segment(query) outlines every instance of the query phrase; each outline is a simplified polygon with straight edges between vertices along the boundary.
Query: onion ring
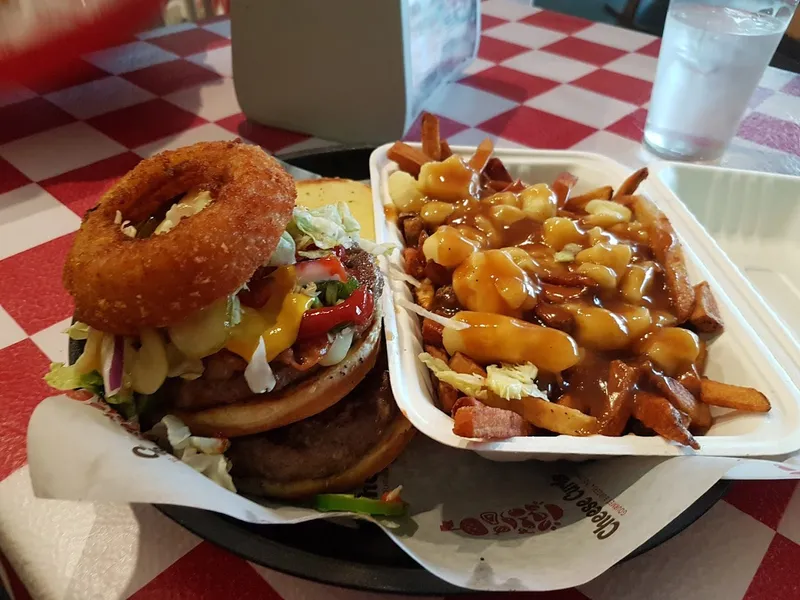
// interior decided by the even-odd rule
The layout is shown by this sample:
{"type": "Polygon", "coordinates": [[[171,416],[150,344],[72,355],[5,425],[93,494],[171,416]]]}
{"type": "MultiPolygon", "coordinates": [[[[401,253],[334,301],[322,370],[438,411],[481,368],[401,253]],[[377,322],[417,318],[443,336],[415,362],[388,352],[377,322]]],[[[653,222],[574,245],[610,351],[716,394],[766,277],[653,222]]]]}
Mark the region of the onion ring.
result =
{"type": "Polygon", "coordinates": [[[269,259],[292,216],[296,195],[295,181],[277,162],[259,147],[237,142],[202,142],[173,151],[166,151],[141,162],[110,189],[95,208],[87,212],[67,258],[64,274],[64,286],[75,299],[75,318],[103,332],[127,335],[135,334],[144,327],[166,327],[236,291],[269,259]],[[126,236],[114,219],[118,210],[124,219],[138,224],[168,206],[176,196],[198,186],[211,191],[214,201],[198,214],[182,220],[171,230],[161,235],[140,239],[126,236]]]}

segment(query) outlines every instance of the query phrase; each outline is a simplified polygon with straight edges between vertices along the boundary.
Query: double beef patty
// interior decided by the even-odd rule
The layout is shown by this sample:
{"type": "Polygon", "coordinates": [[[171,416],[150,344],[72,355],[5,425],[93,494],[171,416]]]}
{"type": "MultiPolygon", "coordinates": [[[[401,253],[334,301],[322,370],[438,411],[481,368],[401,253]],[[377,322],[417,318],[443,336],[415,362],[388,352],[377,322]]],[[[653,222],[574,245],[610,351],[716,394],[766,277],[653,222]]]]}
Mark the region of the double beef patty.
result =
{"type": "Polygon", "coordinates": [[[375,368],[351,393],[335,405],[316,415],[284,427],[256,435],[231,439],[231,448],[225,453],[232,460],[232,476],[244,478],[258,478],[277,483],[323,478],[341,473],[356,463],[379,442],[399,412],[390,389],[385,353],[381,352],[375,368]]]}
{"type": "MultiPolygon", "coordinates": [[[[166,390],[168,397],[172,398],[174,408],[185,410],[201,410],[220,405],[229,404],[245,400],[253,396],[243,374],[247,364],[242,358],[225,350],[204,359],[205,371],[200,378],[189,381],[174,379],[168,382],[166,390]]],[[[371,290],[377,303],[383,289],[383,278],[374,257],[365,251],[357,247],[346,251],[343,263],[348,273],[356,279],[360,285],[365,285],[371,290]]],[[[317,365],[305,371],[298,371],[290,366],[276,361],[273,365],[273,372],[276,378],[276,387],[269,393],[275,393],[287,386],[318,371],[321,367],[317,365]]],[[[371,321],[355,329],[355,338],[360,337],[371,325],[371,321]]]]}

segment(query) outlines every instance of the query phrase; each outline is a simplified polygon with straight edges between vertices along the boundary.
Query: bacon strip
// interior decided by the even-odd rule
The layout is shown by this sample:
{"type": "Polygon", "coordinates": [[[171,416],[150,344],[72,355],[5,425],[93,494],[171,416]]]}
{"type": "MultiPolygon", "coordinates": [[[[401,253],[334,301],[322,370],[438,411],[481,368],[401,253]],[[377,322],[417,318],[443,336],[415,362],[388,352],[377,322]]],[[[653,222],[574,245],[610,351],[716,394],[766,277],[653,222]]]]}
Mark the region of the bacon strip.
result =
{"type": "Polygon", "coordinates": [[[454,417],[457,412],[461,409],[467,407],[480,407],[485,405],[476,399],[472,397],[466,396],[462,396],[453,404],[450,415],[454,417]]]}
{"type": "Polygon", "coordinates": [[[248,283],[247,287],[241,290],[238,295],[241,303],[252,308],[260,308],[264,306],[268,300],[272,292],[272,280],[268,277],[275,269],[275,267],[260,267],[254,274],[248,283]]]}
{"type": "Polygon", "coordinates": [[[463,437],[486,439],[506,439],[511,437],[531,435],[532,426],[520,416],[512,411],[485,406],[466,406],[455,412],[453,432],[457,435],[463,437]]]}

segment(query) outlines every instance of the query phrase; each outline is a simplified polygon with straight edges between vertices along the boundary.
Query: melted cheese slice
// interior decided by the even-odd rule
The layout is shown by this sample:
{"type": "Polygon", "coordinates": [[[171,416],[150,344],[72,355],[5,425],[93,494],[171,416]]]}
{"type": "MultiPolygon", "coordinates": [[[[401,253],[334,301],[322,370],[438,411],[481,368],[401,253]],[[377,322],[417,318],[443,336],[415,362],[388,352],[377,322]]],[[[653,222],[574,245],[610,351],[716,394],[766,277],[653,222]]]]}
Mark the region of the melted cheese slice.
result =
{"type": "Polygon", "coordinates": [[[318,179],[297,181],[297,204],[310,208],[315,208],[329,204],[335,204],[341,201],[347,204],[353,216],[361,226],[361,237],[375,242],[375,232],[373,202],[371,188],[366,185],[356,181],[344,179],[318,179]]]}

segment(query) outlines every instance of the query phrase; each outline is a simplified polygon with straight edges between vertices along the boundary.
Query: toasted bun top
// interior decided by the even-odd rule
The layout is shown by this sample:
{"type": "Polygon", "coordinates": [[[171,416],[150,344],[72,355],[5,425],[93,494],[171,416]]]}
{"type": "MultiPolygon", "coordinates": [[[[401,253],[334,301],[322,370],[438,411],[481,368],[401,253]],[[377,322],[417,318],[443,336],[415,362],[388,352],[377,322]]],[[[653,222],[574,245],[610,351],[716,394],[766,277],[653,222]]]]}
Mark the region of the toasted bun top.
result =
{"type": "Polygon", "coordinates": [[[375,242],[375,227],[372,192],[370,187],[364,184],[353,180],[333,178],[323,178],[297,181],[297,205],[307,207],[312,209],[325,205],[343,202],[347,204],[353,216],[359,223],[361,227],[361,237],[375,242]]]}

